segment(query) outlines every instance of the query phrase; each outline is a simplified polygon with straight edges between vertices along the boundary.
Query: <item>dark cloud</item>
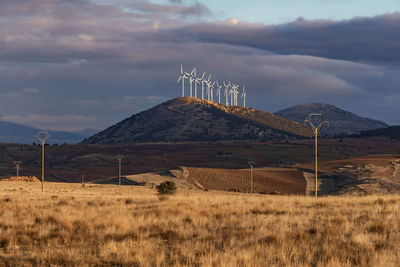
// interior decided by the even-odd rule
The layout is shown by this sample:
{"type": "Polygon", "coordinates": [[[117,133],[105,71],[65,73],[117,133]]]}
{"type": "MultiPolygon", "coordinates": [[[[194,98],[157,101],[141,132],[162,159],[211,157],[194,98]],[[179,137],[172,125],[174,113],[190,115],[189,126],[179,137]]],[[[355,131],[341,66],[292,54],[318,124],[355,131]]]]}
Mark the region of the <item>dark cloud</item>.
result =
{"type": "Polygon", "coordinates": [[[229,21],[220,25],[210,24],[204,24],[192,25],[164,32],[160,39],[174,41],[187,41],[211,43],[219,43],[250,47],[282,54],[289,54],[310,55],[335,59],[398,64],[400,60],[400,45],[400,34],[400,13],[394,13],[368,18],[356,18],[349,20],[336,22],[327,20],[323,21],[310,21],[299,19],[291,23],[272,26],[263,26],[238,23],[233,24],[229,21]]]}
{"type": "Polygon", "coordinates": [[[306,102],[329,102],[363,115],[392,122],[396,117],[400,71],[398,67],[399,51],[398,42],[399,14],[391,14],[370,18],[360,18],[342,22],[298,20],[292,23],[274,26],[248,24],[235,20],[211,23],[195,23],[190,19],[209,13],[190,10],[201,10],[204,6],[197,2],[189,7],[173,1],[165,5],[156,5],[141,1],[136,3],[137,8],[126,8],[126,0],[120,6],[97,2],[56,0],[12,1],[1,1],[0,16],[0,118],[21,122],[43,128],[61,129],[102,128],[168,99],[180,95],[180,88],[177,83],[179,63],[188,71],[198,66],[198,73],[212,73],[214,80],[235,82],[246,85],[248,92],[247,102],[254,107],[271,111],[306,102]]]}

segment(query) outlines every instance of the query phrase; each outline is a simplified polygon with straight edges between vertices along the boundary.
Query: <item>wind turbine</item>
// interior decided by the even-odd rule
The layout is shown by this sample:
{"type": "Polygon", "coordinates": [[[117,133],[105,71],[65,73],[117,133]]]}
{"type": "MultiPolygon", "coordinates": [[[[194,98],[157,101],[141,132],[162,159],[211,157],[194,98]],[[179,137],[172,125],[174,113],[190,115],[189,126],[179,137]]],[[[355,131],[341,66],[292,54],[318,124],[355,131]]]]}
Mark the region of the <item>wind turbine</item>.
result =
{"type": "Polygon", "coordinates": [[[202,100],[204,100],[204,83],[207,81],[203,78],[205,77],[205,73],[204,71],[201,79],[200,79],[202,86],[202,100]]]}
{"type": "Polygon", "coordinates": [[[207,90],[207,100],[210,101],[210,91],[211,79],[211,75],[210,73],[208,80],[206,80],[207,90]]]}
{"type": "Polygon", "coordinates": [[[224,81],[225,90],[224,90],[225,92],[226,106],[229,106],[229,89],[231,85],[231,83],[229,82],[226,84],[224,81]]]}
{"type": "Polygon", "coordinates": [[[233,106],[234,104],[233,98],[234,94],[234,87],[233,86],[235,85],[232,85],[230,90],[229,90],[231,101],[230,100],[230,105],[233,106]]]}
{"type": "Polygon", "coordinates": [[[243,106],[246,107],[246,97],[247,93],[245,89],[245,84],[243,87],[243,92],[241,96],[242,96],[243,100],[243,106]]]}
{"type": "Polygon", "coordinates": [[[197,99],[197,84],[200,84],[201,78],[197,77],[197,71],[196,68],[194,74],[195,80],[194,78],[195,86],[195,95],[194,95],[197,99]]]}
{"type": "Polygon", "coordinates": [[[214,101],[213,98],[213,90],[215,83],[216,82],[211,82],[211,80],[208,84],[208,88],[209,88],[208,90],[210,94],[209,96],[210,100],[210,101],[214,101]]]}
{"type": "Polygon", "coordinates": [[[221,84],[220,86],[217,80],[216,84],[217,82],[217,87],[218,101],[219,105],[221,102],[221,90],[223,86],[221,84]]]}
{"type": "Polygon", "coordinates": [[[177,81],[178,84],[181,80],[182,82],[182,97],[184,97],[184,79],[188,79],[187,78],[184,72],[183,73],[183,68],[181,63],[180,67],[181,69],[181,73],[178,80],[177,81]]]}
{"type": "Polygon", "coordinates": [[[238,99],[239,89],[238,91],[239,85],[235,85],[234,90],[234,101],[236,106],[238,106],[238,99]]]}
{"type": "Polygon", "coordinates": [[[190,87],[190,97],[194,96],[193,95],[193,89],[192,85],[195,80],[194,75],[194,74],[196,70],[196,68],[194,68],[191,73],[189,73],[185,72],[185,73],[189,79],[190,87]]]}
{"type": "Polygon", "coordinates": [[[211,101],[215,101],[214,100],[213,90],[216,83],[217,82],[213,82],[211,88],[211,101]]]}

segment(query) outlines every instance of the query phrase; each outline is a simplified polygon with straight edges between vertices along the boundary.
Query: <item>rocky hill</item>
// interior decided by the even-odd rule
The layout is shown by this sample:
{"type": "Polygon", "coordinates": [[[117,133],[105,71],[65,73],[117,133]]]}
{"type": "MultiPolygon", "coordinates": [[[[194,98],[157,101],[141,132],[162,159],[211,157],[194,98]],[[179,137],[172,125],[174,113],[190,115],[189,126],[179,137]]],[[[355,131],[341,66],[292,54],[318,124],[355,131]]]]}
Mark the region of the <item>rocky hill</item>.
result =
{"type": "Polygon", "coordinates": [[[325,119],[329,121],[330,127],[322,129],[321,133],[325,135],[353,134],[357,134],[363,131],[379,128],[384,128],[388,126],[386,123],[368,118],[364,118],[352,113],[339,108],[333,105],[320,103],[311,103],[297,106],[279,111],[273,114],[292,120],[303,123],[306,117],[311,113],[322,113],[325,119]]]}
{"type": "Polygon", "coordinates": [[[84,144],[104,144],[130,142],[169,142],[192,141],[217,141],[240,140],[271,140],[284,139],[290,137],[301,137],[310,136],[311,131],[302,124],[282,118],[270,113],[242,107],[228,107],[217,103],[190,97],[180,97],[166,102],[138,114],[134,115],[83,141],[84,144]]]}

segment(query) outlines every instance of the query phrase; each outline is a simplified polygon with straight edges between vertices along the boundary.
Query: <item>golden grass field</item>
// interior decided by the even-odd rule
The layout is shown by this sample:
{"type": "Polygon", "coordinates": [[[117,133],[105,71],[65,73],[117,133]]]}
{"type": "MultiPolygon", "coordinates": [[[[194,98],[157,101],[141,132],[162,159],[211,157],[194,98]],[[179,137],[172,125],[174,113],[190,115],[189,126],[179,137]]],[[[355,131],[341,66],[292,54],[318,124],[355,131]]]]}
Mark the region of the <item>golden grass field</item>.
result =
{"type": "Polygon", "coordinates": [[[176,195],[168,197],[159,197],[153,187],[143,187],[87,184],[84,188],[79,184],[45,183],[45,193],[40,192],[40,183],[0,182],[0,265],[13,266],[77,266],[110,265],[145,266],[400,266],[400,196],[328,197],[316,199],[311,197],[293,196],[254,195],[214,191],[207,192],[191,189],[179,189],[176,195]]]}

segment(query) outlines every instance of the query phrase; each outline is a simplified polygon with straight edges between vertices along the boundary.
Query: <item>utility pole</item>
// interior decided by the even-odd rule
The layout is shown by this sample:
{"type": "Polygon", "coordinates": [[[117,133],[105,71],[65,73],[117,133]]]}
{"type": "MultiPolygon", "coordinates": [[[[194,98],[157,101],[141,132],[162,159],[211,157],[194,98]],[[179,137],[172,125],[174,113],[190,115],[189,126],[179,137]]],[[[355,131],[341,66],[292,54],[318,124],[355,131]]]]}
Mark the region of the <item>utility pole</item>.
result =
{"type": "Polygon", "coordinates": [[[310,113],[306,119],[305,120],[306,124],[308,122],[313,130],[315,142],[315,193],[315,197],[319,196],[318,195],[318,141],[317,141],[320,128],[326,123],[328,128],[330,126],[329,125],[328,121],[324,120],[323,115],[320,113],[310,113]]]}
{"type": "Polygon", "coordinates": [[[50,136],[48,132],[44,131],[39,131],[36,137],[36,138],[40,140],[42,147],[42,193],[44,190],[44,151],[45,143],[48,138],[50,138],[50,136]]]}
{"type": "Polygon", "coordinates": [[[122,160],[123,156],[122,155],[118,155],[117,157],[118,161],[118,185],[121,185],[121,174],[122,160]]]}
{"type": "Polygon", "coordinates": [[[21,167],[20,166],[22,162],[23,161],[14,161],[15,166],[16,165],[15,169],[16,167],[16,177],[19,177],[19,171],[21,167]]]}
{"type": "Polygon", "coordinates": [[[82,170],[81,179],[82,187],[86,186],[85,185],[85,181],[86,175],[85,173],[87,172],[83,171],[82,170]]]}
{"type": "Polygon", "coordinates": [[[250,193],[253,193],[253,168],[256,164],[256,162],[254,161],[249,161],[248,164],[250,165],[251,171],[251,188],[250,193]]]}

